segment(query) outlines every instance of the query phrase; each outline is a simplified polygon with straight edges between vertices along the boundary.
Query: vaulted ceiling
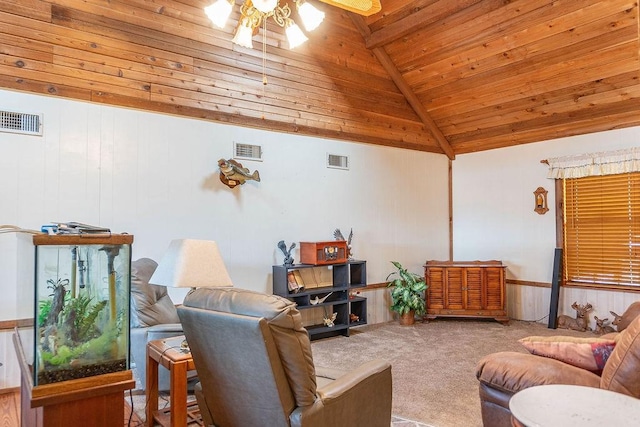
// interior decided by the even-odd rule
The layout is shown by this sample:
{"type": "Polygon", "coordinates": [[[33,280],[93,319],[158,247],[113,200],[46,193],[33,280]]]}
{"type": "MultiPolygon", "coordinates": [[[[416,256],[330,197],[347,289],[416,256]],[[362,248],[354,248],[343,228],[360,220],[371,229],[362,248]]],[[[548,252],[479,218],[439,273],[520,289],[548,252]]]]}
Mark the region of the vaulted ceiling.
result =
{"type": "Polygon", "coordinates": [[[640,103],[639,18],[637,1],[622,0],[381,0],[382,11],[366,18],[314,0],[313,4],[327,14],[324,23],[309,35],[308,43],[289,51],[281,28],[269,21],[266,36],[266,55],[263,62],[263,32],[254,37],[254,50],[240,47],[231,43],[239,7],[234,8],[233,21],[224,30],[213,28],[202,9],[214,0],[0,0],[0,87],[287,132],[440,153],[448,156],[617,128],[640,125],[640,103]]]}

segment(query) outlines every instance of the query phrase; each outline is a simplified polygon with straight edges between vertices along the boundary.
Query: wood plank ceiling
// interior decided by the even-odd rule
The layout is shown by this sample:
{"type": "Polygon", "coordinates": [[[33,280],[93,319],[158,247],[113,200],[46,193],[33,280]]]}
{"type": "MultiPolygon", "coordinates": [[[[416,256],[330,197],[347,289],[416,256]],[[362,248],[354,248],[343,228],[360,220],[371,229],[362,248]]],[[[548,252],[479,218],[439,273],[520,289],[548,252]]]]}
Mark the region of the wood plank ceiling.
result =
{"type": "Polygon", "coordinates": [[[266,60],[263,64],[262,33],[254,37],[254,50],[231,44],[241,0],[237,0],[232,20],[223,31],[212,27],[202,9],[214,0],[0,0],[0,87],[230,123],[243,126],[441,153],[449,156],[640,124],[638,2],[623,0],[382,0],[382,11],[366,18],[317,1],[309,0],[326,13],[326,19],[303,46],[289,51],[281,28],[269,21],[266,37],[266,60]],[[261,84],[264,72],[269,84],[261,84]]]}

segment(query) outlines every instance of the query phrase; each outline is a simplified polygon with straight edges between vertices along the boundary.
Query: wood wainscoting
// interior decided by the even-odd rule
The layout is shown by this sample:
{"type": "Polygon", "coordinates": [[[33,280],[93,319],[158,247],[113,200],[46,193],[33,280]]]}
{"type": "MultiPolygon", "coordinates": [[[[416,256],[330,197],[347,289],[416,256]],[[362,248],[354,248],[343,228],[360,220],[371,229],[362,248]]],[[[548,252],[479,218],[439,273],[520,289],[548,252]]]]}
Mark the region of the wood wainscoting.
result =
{"type": "Polygon", "coordinates": [[[19,389],[5,389],[0,396],[0,425],[5,426],[20,426],[20,393],[19,389]]]}

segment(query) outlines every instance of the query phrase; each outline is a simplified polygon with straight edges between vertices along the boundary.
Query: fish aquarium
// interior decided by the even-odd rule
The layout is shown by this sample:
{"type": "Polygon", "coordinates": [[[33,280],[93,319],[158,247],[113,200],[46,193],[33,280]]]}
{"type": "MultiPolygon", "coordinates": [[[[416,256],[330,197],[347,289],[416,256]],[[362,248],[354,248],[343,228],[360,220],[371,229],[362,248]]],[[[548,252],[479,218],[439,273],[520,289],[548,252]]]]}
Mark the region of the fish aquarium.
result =
{"type": "Polygon", "coordinates": [[[34,235],[35,255],[35,310],[33,372],[34,385],[47,384],[121,371],[129,370],[129,318],[131,246],[134,236],[123,234],[44,235],[34,235]]]}

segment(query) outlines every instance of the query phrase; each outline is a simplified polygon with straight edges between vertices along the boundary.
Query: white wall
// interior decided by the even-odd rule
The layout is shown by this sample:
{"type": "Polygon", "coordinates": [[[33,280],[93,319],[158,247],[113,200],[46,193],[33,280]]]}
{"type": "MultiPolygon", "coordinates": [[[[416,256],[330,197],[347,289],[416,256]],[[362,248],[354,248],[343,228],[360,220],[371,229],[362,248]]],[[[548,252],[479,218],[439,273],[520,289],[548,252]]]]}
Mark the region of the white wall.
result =
{"type": "MultiPolygon", "coordinates": [[[[453,163],[453,232],[454,260],[499,259],[507,265],[507,277],[515,280],[551,283],[554,249],[556,245],[555,214],[555,181],[547,178],[548,166],[539,162],[543,159],[566,155],[616,150],[640,145],[640,127],[630,128],[554,140],[458,156],[453,163]],[[534,192],[540,185],[549,191],[548,196],[549,212],[543,215],[534,212],[534,192]]],[[[575,315],[570,306],[575,300],[581,303],[590,302],[594,307],[591,318],[596,315],[600,318],[607,317],[612,320],[609,309],[620,314],[631,302],[640,299],[640,295],[632,293],[590,291],[579,289],[564,289],[561,294],[560,313],[575,315]]],[[[537,321],[549,313],[550,290],[546,288],[523,286],[508,286],[509,316],[520,319],[537,321]]]]}
{"type": "MultiPolygon", "coordinates": [[[[0,223],[39,229],[42,224],[54,221],[75,221],[110,227],[113,231],[134,234],[133,258],[150,257],[158,260],[172,238],[210,239],[217,241],[235,286],[271,293],[271,265],[282,263],[283,256],[275,245],[283,238],[286,242],[333,240],[333,229],[354,230],[354,257],[367,260],[368,282],[383,282],[392,267],[389,260],[397,260],[419,274],[426,259],[448,257],[447,158],[442,155],[255,130],[202,121],[22,93],[0,90],[0,110],[43,114],[44,137],[0,133],[0,223]],[[259,170],[262,182],[249,182],[232,190],[220,183],[216,160],[233,156],[233,141],[263,145],[264,162],[241,161],[247,168],[259,170]],[[350,156],[350,171],[326,168],[326,152],[350,156]]],[[[1,266],[0,291],[9,297],[0,314],[0,320],[15,319],[16,311],[4,309],[16,298],[15,237],[0,233],[1,266]]],[[[0,389],[13,386],[15,378],[7,380],[6,367],[0,368],[0,389]]],[[[10,340],[5,332],[0,357],[14,354],[5,350],[10,340]]],[[[179,303],[183,294],[173,292],[174,301],[179,303]]]]}
{"type": "MultiPolygon", "coordinates": [[[[188,237],[217,240],[235,285],[271,293],[271,266],[283,262],[276,242],[331,240],[334,228],[354,229],[354,256],[367,260],[369,283],[383,282],[391,267],[389,260],[398,260],[419,274],[426,259],[448,259],[447,157],[440,155],[255,130],[202,121],[1,90],[0,110],[44,114],[44,137],[0,134],[0,224],[12,224],[31,229],[52,221],[77,221],[110,227],[114,231],[134,234],[133,256],[159,259],[171,239],[188,237]],[[243,161],[244,166],[261,171],[262,183],[251,182],[231,190],[218,180],[217,159],[232,157],[233,141],[263,145],[264,162],[243,161]],[[350,171],[325,168],[326,152],[350,156],[350,171]]],[[[509,279],[550,283],[555,240],[554,184],[540,160],[555,156],[617,149],[638,145],[640,128],[632,128],[458,156],[453,163],[454,251],[455,260],[500,259],[507,263],[509,279]],[[550,211],[543,216],[533,212],[533,192],[539,185],[547,189],[550,211]]],[[[25,246],[13,235],[0,233],[0,321],[21,318],[33,309],[18,303],[26,263],[20,261],[25,246]]],[[[599,317],[610,317],[608,310],[619,312],[639,298],[637,294],[564,289],[561,312],[572,315],[571,302],[592,302],[599,317]]],[[[524,286],[508,286],[509,313],[513,318],[536,320],[548,314],[549,289],[524,286]]],[[[0,334],[0,389],[19,385],[9,331],[0,334]]],[[[172,292],[177,303],[183,294],[172,292]]]]}

